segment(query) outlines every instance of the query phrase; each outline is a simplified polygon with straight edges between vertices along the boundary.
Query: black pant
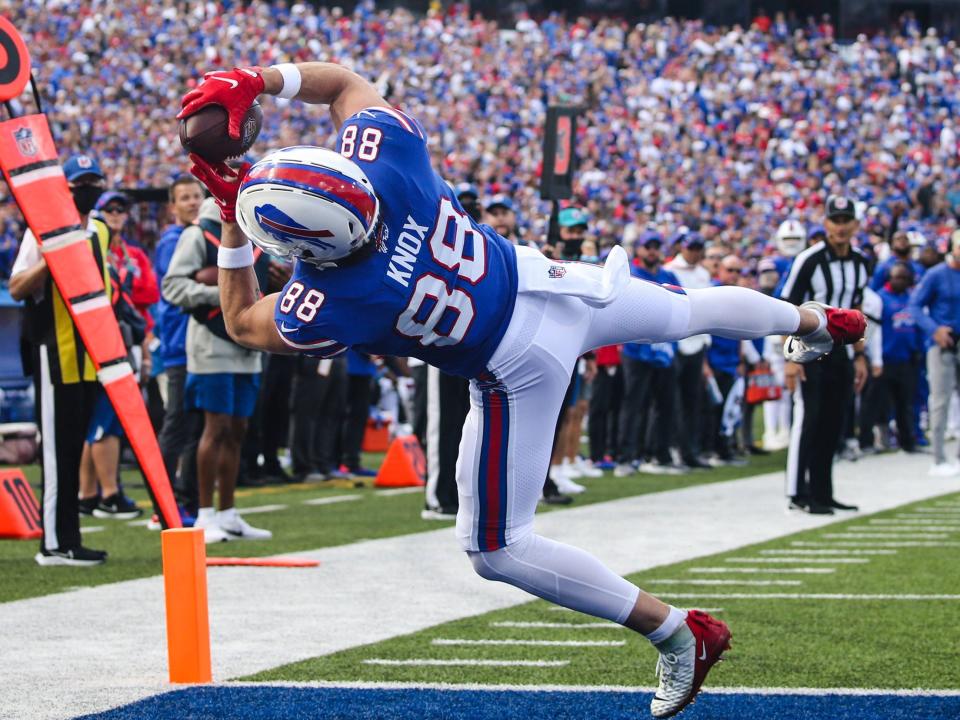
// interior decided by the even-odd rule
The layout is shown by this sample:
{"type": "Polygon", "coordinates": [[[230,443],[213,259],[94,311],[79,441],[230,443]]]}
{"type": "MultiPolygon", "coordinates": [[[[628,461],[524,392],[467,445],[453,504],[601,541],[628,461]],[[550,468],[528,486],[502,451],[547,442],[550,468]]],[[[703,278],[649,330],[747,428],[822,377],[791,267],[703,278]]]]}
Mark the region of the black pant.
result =
{"type": "Polygon", "coordinates": [[[624,356],[622,360],[624,387],[620,418],[619,462],[628,463],[641,458],[641,432],[644,426],[644,416],[648,409],[647,405],[655,369],[652,365],[624,356]]]}
{"type": "Polygon", "coordinates": [[[341,437],[341,461],[350,471],[361,467],[360,454],[373,391],[372,386],[373,378],[368,375],[347,375],[347,407],[341,437]]]}
{"type": "Polygon", "coordinates": [[[713,369],[714,376],[723,399],[720,404],[713,406],[711,417],[711,435],[712,449],[721,460],[730,460],[733,456],[733,436],[725,436],[722,422],[724,410],[728,396],[737,378],[735,374],[725,372],[720,370],[713,369]]]}
{"type": "Polygon", "coordinates": [[[896,422],[900,447],[909,452],[915,451],[913,411],[913,403],[918,374],[918,365],[913,362],[884,364],[883,374],[878,385],[883,389],[881,420],[885,421],[892,412],[896,422]]]}
{"type": "Polygon", "coordinates": [[[196,453],[199,440],[203,430],[203,413],[197,410],[190,411],[185,408],[184,397],[186,374],[186,365],[166,367],[164,371],[167,381],[167,395],[162,426],[158,438],[158,442],[165,467],[179,505],[195,513],[198,505],[198,491],[196,471],[196,453]]]}
{"type": "Polygon", "coordinates": [[[293,381],[291,422],[292,426],[290,446],[293,473],[299,476],[314,472],[326,473],[333,469],[337,432],[341,425],[346,405],[346,361],[340,357],[325,361],[301,355],[298,359],[296,374],[293,381]]]}
{"type": "Polygon", "coordinates": [[[678,355],[676,363],[677,373],[676,387],[679,398],[679,412],[675,414],[677,420],[677,431],[682,459],[686,462],[691,462],[700,455],[701,415],[704,393],[703,370],[704,350],[690,355],[678,355]]]}
{"type": "Polygon", "coordinates": [[[41,432],[41,508],[43,531],[40,549],[55,550],[69,550],[81,546],[78,500],[79,484],[79,470],[83,448],[95,403],[101,387],[98,382],[82,382],[67,384],[55,384],[50,381],[46,356],[57,349],[41,345],[34,348],[34,379],[37,421],[41,432]]]}
{"type": "Polygon", "coordinates": [[[459,507],[456,478],[456,466],[463,425],[470,408],[469,381],[460,377],[446,374],[433,367],[429,367],[427,389],[427,442],[426,446],[427,468],[426,505],[456,512],[459,507]]]}
{"type": "Polygon", "coordinates": [[[289,414],[289,405],[292,379],[296,365],[296,358],[288,355],[264,354],[264,366],[257,401],[254,412],[248,423],[244,441],[241,473],[252,477],[259,476],[258,457],[261,453],[264,458],[263,468],[268,471],[275,471],[279,467],[278,454],[279,447],[287,445],[289,414]]]}
{"type": "Polygon", "coordinates": [[[795,403],[793,422],[802,424],[798,442],[792,439],[788,454],[787,481],[788,494],[798,499],[827,504],[833,501],[832,470],[833,456],[844,429],[845,414],[853,389],[853,366],[845,348],[839,348],[821,360],[804,366],[806,378],[801,384],[801,403],[795,403]]]}
{"type": "Polygon", "coordinates": [[[648,407],[640,409],[641,417],[641,436],[643,440],[640,447],[641,454],[654,457],[660,464],[671,464],[670,446],[673,432],[673,422],[676,375],[674,365],[666,367],[654,367],[651,376],[648,407]]]}
{"type": "Polygon", "coordinates": [[[427,418],[427,397],[428,367],[425,363],[409,368],[414,382],[413,409],[413,417],[411,421],[414,434],[417,438],[422,448],[426,448],[427,418]]]}
{"type": "Polygon", "coordinates": [[[623,392],[623,373],[620,365],[600,366],[593,383],[589,409],[589,434],[591,459],[595,462],[602,461],[606,455],[616,458],[619,454],[619,417],[623,392]]]}

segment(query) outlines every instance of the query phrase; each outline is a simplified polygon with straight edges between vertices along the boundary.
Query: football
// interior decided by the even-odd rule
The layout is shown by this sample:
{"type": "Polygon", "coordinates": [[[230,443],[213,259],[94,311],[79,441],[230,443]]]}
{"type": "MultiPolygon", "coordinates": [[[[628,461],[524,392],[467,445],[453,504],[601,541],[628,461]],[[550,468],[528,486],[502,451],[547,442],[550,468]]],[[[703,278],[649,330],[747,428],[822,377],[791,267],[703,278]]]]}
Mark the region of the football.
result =
{"type": "Polygon", "coordinates": [[[213,163],[241,156],[247,152],[256,140],[261,129],[263,116],[260,104],[255,101],[247,111],[241,124],[240,140],[234,140],[228,136],[228,118],[226,110],[218,105],[209,105],[179,121],[179,135],[182,146],[189,152],[194,153],[213,163]]]}

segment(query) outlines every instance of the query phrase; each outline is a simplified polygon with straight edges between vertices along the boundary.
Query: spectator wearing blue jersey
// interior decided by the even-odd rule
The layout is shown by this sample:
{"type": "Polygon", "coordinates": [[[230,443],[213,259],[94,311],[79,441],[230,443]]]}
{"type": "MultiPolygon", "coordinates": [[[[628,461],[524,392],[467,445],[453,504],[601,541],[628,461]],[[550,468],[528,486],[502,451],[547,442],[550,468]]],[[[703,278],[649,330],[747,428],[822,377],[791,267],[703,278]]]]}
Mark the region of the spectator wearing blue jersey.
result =
{"type": "Polygon", "coordinates": [[[957,342],[960,335],[960,231],[955,231],[951,237],[951,253],[944,262],[927,271],[911,298],[909,308],[930,346],[926,359],[930,392],[929,396],[930,426],[935,463],[930,470],[932,476],[947,477],[960,473],[957,463],[948,463],[945,452],[945,437],[949,402],[958,383],[959,362],[957,342]]]}
{"type": "MultiPolygon", "coordinates": [[[[153,309],[155,321],[154,333],[159,343],[153,354],[153,368],[164,405],[164,415],[158,441],[166,471],[173,484],[179,504],[195,513],[197,509],[197,496],[195,456],[201,420],[198,415],[188,413],[184,405],[184,390],[186,378],[186,336],[189,316],[162,296],[153,309]]],[[[174,222],[165,229],[155,249],[154,264],[158,283],[162,284],[182,232],[196,221],[203,194],[202,185],[189,174],[176,179],[169,189],[170,208],[174,222]]]]}
{"type": "Polygon", "coordinates": [[[893,234],[890,244],[891,255],[876,266],[870,285],[871,289],[878,291],[886,285],[893,267],[900,262],[909,266],[915,282],[921,279],[925,271],[925,267],[911,257],[913,247],[906,231],[898,231],[893,234]]]}
{"type": "MultiPolygon", "coordinates": [[[[663,342],[653,344],[627,343],[622,346],[622,366],[624,389],[620,420],[620,459],[613,473],[619,477],[630,475],[637,470],[659,474],[679,474],[680,469],[673,465],[670,450],[672,435],[676,377],[676,342],[663,342]]],[[[674,286],[679,290],[680,283],[676,275],[662,266],[663,237],[649,230],[634,243],[634,260],[631,267],[632,276],[651,282],[674,286]]]]}
{"type": "Polygon", "coordinates": [[[906,452],[914,452],[916,448],[913,424],[913,403],[923,350],[923,339],[916,320],[909,310],[910,290],[914,283],[914,274],[909,264],[900,262],[893,265],[889,272],[888,283],[877,292],[883,304],[882,318],[883,370],[880,386],[884,395],[881,407],[888,410],[879,416],[884,419],[892,413],[896,421],[899,447],[906,452]]]}

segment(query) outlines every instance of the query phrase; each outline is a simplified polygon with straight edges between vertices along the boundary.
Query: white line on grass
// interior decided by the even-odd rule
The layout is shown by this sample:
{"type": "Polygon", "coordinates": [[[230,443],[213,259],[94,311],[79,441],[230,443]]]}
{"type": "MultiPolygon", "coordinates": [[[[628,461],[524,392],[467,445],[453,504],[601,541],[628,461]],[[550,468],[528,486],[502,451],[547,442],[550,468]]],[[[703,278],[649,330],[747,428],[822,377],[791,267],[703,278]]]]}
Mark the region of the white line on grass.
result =
{"type": "Polygon", "coordinates": [[[570,660],[558,660],[554,661],[540,660],[491,660],[469,659],[434,659],[430,658],[416,659],[404,659],[398,660],[390,659],[373,658],[362,660],[363,664],[372,665],[395,666],[474,666],[497,667],[562,667],[569,664],[570,660]]]}
{"type": "Polygon", "coordinates": [[[458,639],[438,638],[431,641],[431,645],[442,646],[528,646],[573,647],[623,647],[627,641],[586,641],[564,640],[533,640],[511,639],[498,640],[494,639],[458,639]]]}
{"type": "Polygon", "coordinates": [[[919,513],[934,513],[948,515],[953,515],[960,518],[960,509],[954,510],[949,510],[930,507],[916,507],[910,512],[919,513]]]}
{"type": "Polygon", "coordinates": [[[901,534],[894,536],[887,533],[867,533],[848,532],[844,533],[823,533],[821,537],[835,539],[869,539],[908,540],[946,540],[950,535],[937,533],[923,533],[901,534]]]}
{"type": "Polygon", "coordinates": [[[88,526],[82,527],[80,529],[81,534],[86,534],[102,532],[105,528],[102,526],[88,526]]]}
{"type": "Polygon", "coordinates": [[[606,629],[621,630],[625,628],[621,625],[609,622],[592,622],[578,623],[556,622],[530,621],[497,621],[489,623],[491,627],[520,628],[538,628],[561,629],[606,629]]]}
{"type": "Polygon", "coordinates": [[[891,535],[896,536],[901,533],[931,532],[940,533],[955,533],[960,532],[960,524],[952,525],[925,525],[881,525],[851,526],[848,530],[856,532],[875,532],[882,531],[891,535]]]}
{"type": "Polygon", "coordinates": [[[267,505],[244,508],[239,508],[238,513],[242,516],[253,514],[268,513],[287,509],[288,506],[284,504],[274,504],[272,505],[267,505]]]}
{"type": "Polygon", "coordinates": [[[833,541],[829,542],[811,541],[792,541],[792,545],[803,546],[865,547],[928,547],[932,548],[939,547],[960,547],[960,542],[930,542],[914,541],[892,542],[862,540],[852,541],[833,541]]]}
{"type": "Polygon", "coordinates": [[[343,502],[360,500],[364,496],[358,495],[339,495],[337,496],[315,498],[303,501],[303,504],[312,505],[323,505],[339,503],[343,502]]]}
{"type": "Polygon", "coordinates": [[[725,562],[736,563],[781,563],[785,564],[794,563],[853,564],[861,564],[870,562],[870,558],[831,556],[833,557],[775,557],[753,558],[728,558],[725,562]]]}
{"type": "MultiPolygon", "coordinates": [[[[773,568],[764,567],[758,568],[749,567],[745,568],[741,567],[718,567],[714,568],[691,568],[687,571],[693,573],[721,574],[738,573],[787,574],[830,574],[836,572],[836,568],[813,568],[809,567],[773,568]]],[[[759,562],[782,562],[782,560],[769,558],[761,558],[759,562]]],[[[866,559],[858,559],[859,562],[870,562],[866,559]]],[[[835,562],[835,559],[829,559],[828,562],[835,562]]],[[[803,562],[808,561],[804,558],[803,562]]]]}
{"type": "Polygon", "coordinates": [[[391,489],[375,490],[373,495],[380,496],[391,496],[418,493],[423,493],[424,491],[423,487],[405,487],[403,488],[395,488],[391,489]]]}
{"type": "Polygon", "coordinates": [[[714,586],[725,585],[748,586],[795,586],[802,585],[804,581],[796,580],[750,580],[728,579],[664,579],[660,580],[650,580],[644,581],[643,585],[691,585],[714,586]]]}
{"type": "Polygon", "coordinates": [[[667,592],[658,594],[659,597],[694,599],[704,598],[741,599],[794,599],[805,600],[809,599],[824,600],[863,600],[867,601],[878,600],[913,601],[919,600],[936,601],[960,601],[960,595],[940,594],[921,595],[913,594],[832,594],[818,593],[810,594],[796,593],[759,593],[755,594],[745,593],[716,594],[712,593],[676,593],[667,592]]]}
{"type": "Polygon", "coordinates": [[[925,518],[876,519],[869,519],[868,522],[873,525],[886,525],[920,527],[931,525],[948,525],[952,527],[960,527],[960,522],[924,517],[925,518]]]}
{"type": "Polygon", "coordinates": [[[825,549],[797,549],[776,549],[760,550],[759,553],[763,555],[893,555],[897,554],[898,550],[873,550],[863,549],[859,550],[825,549]]]}
{"type": "MultiPolygon", "coordinates": [[[[270,686],[300,688],[400,689],[425,689],[445,691],[544,692],[573,693],[600,692],[649,694],[657,689],[649,686],[581,685],[487,684],[471,683],[431,683],[386,681],[382,682],[358,681],[271,681],[270,686]]],[[[703,687],[700,693],[721,695],[744,694],[770,696],[795,695],[808,696],[835,696],[839,695],[862,696],[932,697],[960,697],[960,689],[933,689],[929,690],[873,688],[802,688],[703,687]]],[[[263,683],[231,682],[229,687],[263,687],[263,683]]]]}
{"type": "Polygon", "coordinates": [[[952,513],[915,513],[901,513],[894,515],[895,518],[904,519],[929,519],[950,522],[955,522],[960,520],[960,515],[952,513]]]}

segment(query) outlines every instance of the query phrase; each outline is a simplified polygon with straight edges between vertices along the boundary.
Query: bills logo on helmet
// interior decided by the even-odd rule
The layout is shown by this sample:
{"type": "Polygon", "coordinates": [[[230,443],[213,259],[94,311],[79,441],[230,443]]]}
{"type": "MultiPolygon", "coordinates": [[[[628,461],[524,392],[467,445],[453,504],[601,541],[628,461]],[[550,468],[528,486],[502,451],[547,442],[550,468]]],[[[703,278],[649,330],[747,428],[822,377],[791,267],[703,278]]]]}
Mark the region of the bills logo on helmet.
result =
{"type": "Polygon", "coordinates": [[[326,229],[318,230],[312,230],[295,221],[272,204],[265,204],[254,208],[254,213],[257,221],[263,230],[281,242],[304,240],[309,240],[315,245],[325,249],[333,249],[334,245],[320,239],[334,236],[332,232],[326,229]]]}

